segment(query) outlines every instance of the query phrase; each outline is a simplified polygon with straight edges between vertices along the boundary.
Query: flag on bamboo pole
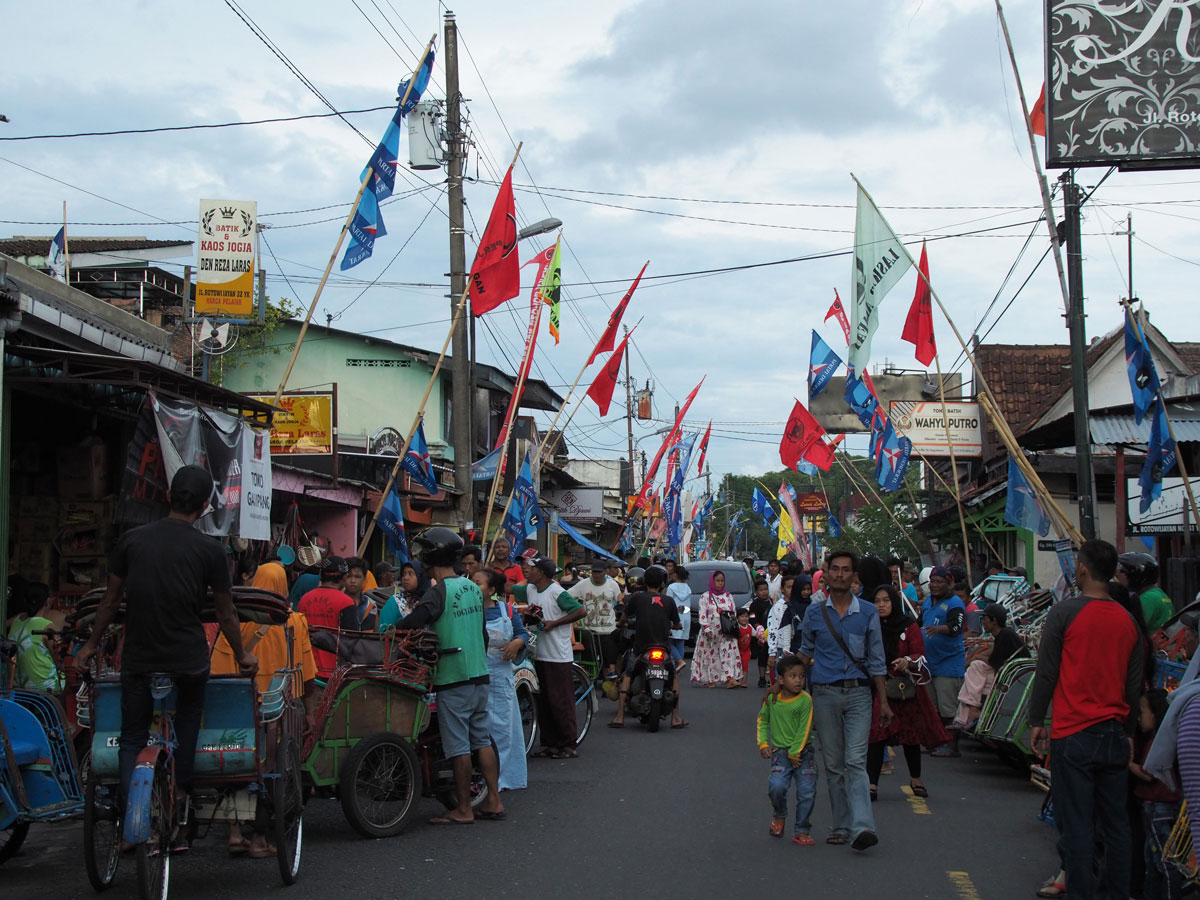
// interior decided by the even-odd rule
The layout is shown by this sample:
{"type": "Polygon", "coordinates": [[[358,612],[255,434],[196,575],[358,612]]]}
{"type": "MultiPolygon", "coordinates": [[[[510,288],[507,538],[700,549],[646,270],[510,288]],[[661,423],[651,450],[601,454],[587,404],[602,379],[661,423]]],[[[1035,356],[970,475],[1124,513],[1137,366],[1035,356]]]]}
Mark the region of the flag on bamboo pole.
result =
{"type": "Polygon", "coordinates": [[[908,467],[912,446],[911,442],[908,438],[899,436],[890,421],[888,421],[881,441],[879,458],[876,469],[876,479],[882,491],[889,492],[897,491],[902,485],[908,467]]]}
{"type": "Polygon", "coordinates": [[[350,240],[340,265],[340,270],[344,271],[357,265],[372,256],[375,239],[387,234],[379,209],[375,185],[379,176],[372,172],[362,193],[348,229],[350,240]]]}
{"type": "Polygon", "coordinates": [[[626,335],[617,349],[609,358],[594,380],[586,393],[597,405],[601,417],[607,415],[615,388],[618,380],[623,359],[627,350],[626,346],[633,330],[626,335]]]}
{"type": "Polygon", "coordinates": [[[1176,464],[1176,448],[1167,425],[1163,401],[1159,396],[1154,408],[1150,434],[1144,466],[1139,478],[1141,493],[1139,507],[1141,513],[1145,514],[1153,502],[1161,497],[1163,479],[1176,464]]]}
{"type": "Polygon", "coordinates": [[[797,399],[789,416],[780,445],[780,459],[788,469],[796,470],[798,462],[803,459],[823,471],[828,471],[833,462],[833,452],[824,441],[825,431],[807,409],[797,399]]]}
{"type": "Polygon", "coordinates": [[[393,482],[392,486],[376,519],[376,523],[385,536],[388,543],[400,562],[408,562],[409,556],[403,514],[396,484],[393,482]]]}
{"type": "Polygon", "coordinates": [[[469,276],[469,290],[472,313],[478,316],[490,311],[517,295],[520,290],[520,268],[517,250],[517,232],[512,184],[512,167],[511,165],[502,182],[486,226],[479,243],[469,276]]]}
{"type": "Polygon", "coordinates": [[[879,325],[879,307],[889,291],[912,266],[905,248],[862,187],[858,184],[854,250],[852,254],[852,281],[854,292],[851,307],[848,365],[858,371],[864,371],[870,359],[872,338],[879,325]]]}
{"type": "Polygon", "coordinates": [[[560,340],[559,326],[560,322],[561,266],[560,246],[561,238],[554,245],[552,257],[547,267],[541,274],[537,291],[539,297],[542,302],[550,305],[549,332],[554,338],[557,346],[560,340]]]}
{"type": "Polygon", "coordinates": [[[813,329],[810,357],[810,369],[808,381],[810,402],[821,393],[841,365],[842,361],[817,332],[813,329]]]}
{"type": "Polygon", "coordinates": [[[642,487],[635,502],[635,508],[641,508],[645,506],[651,484],[665,453],[676,441],[680,432],[682,423],[691,405],[703,384],[706,376],[703,376],[701,380],[689,394],[682,405],[671,430],[648,468],[642,487]]]}
{"type": "Polygon", "coordinates": [[[924,241],[918,267],[920,273],[917,280],[916,292],[901,335],[902,340],[912,343],[915,349],[915,359],[927,367],[934,361],[937,351],[933,326],[932,303],[931,293],[928,282],[928,268],[927,251],[924,241]]]}
{"type": "Polygon", "coordinates": [[[1035,532],[1044,538],[1050,531],[1050,518],[1015,460],[1009,456],[1007,493],[1004,520],[1013,526],[1035,532]]]}
{"type": "Polygon", "coordinates": [[[792,531],[792,538],[791,542],[798,556],[807,564],[808,560],[807,546],[802,547],[801,541],[803,526],[803,517],[799,515],[794,503],[795,497],[795,490],[785,483],[782,483],[777,493],[777,497],[782,507],[781,522],[785,513],[788,517],[788,524],[792,531]],[[794,527],[798,523],[802,533],[797,534],[794,527]]]}
{"type": "Polygon", "coordinates": [[[359,179],[366,178],[368,170],[373,170],[379,178],[370,186],[379,202],[392,196],[399,157],[399,137],[404,117],[415,108],[428,84],[435,56],[434,50],[430,49],[421,66],[414,75],[401,82],[397,88],[397,107],[383,137],[375,149],[359,179]],[[408,85],[413,82],[411,91],[408,85]]]}
{"type": "Polygon", "coordinates": [[[693,434],[681,441],[677,447],[678,462],[673,476],[670,480],[664,504],[664,509],[668,525],[668,545],[678,546],[683,541],[682,516],[682,496],[684,477],[690,465],[690,459],[698,435],[693,434]]]}
{"type": "Polygon", "coordinates": [[[541,526],[543,519],[533,483],[528,453],[514,482],[512,500],[502,523],[503,528],[510,536],[510,543],[512,550],[511,559],[523,551],[526,538],[537,531],[541,526]]]}
{"type": "Polygon", "coordinates": [[[515,418],[515,412],[519,407],[527,381],[535,351],[543,304],[539,291],[541,279],[550,264],[548,256],[552,258],[554,248],[548,248],[536,255],[532,262],[537,262],[539,266],[539,282],[531,292],[530,307],[525,346],[514,387],[495,445],[497,449],[501,448],[507,440],[511,423],[515,418]]]}
{"type": "Polygon", "coordinates": [[[1045,89],[1045,84],[1044,82],[1041,91],[1030,112],[1030,120],[1031,128],[1034,134],[1046,137],[1045,89]]]}
{"type": "Polygon", "coordinates": [[[888,422],[886,418],[877,406],[873,413],[869,446],[869,456],[878,464],[888,422]]]}
{"type": "Polygon", "coordinates": [[[431,461],[423,429],[423,420],[418,425],[400,466],[406,471],[431,495],[438,493],[438,487],[432,471],[431,461]]]}
{"type": "Polygon", "coordinates": [[[700,444],[699,453],[698,474],[703,474],[707,450],[711,435],[712,425],[711,419],[707,425],[706,430],[700,444]]]}
{"type": "Polygon", "coordinates": [[[847,374],[845,384],[844,399],[864,427],[871,427],[875,411],[879,405],[878,401],[866,384],[856,376],[852,367],[847,374]]]}
{"type": "Polygon", "coordinates": [[[51,272],[51,276],[57,280],[65,280],[67,255],[66,250],[66,226],[64,223],[52,240],[47,253],[47,262],[51,272]]]}
{"type": "Polygon", "coordinates": [[[776,559],[782,559],[791,550],[796,549],[796,536],[793,521],[786,509],[781,509],[777,533],[778,545],[776,559]]]}
{"type": "Polygon", "coordinates": [[[842,526],[827,505],[825,511],[827,518],[827,529],[830,537],[835,539],[840,537],[842,533],[842,526]]]}
{"type": "Polygon", "coordinates": [[[831,317],[835,318],[843,333],[848,345],[850,338],[850,325],[846,313],[837,290],[835,287],[835,299],[829,308],[823,321],[828,321],[831,317]]]}
{"type": "Polygon", "coordinates": [[[601,353],[613,350],[616,340],[617,329],[633,294],[636,289],[645,270],[648,265],[647,261],[622,299],[611,313],[605,329],[599,338],[586,364],[590,366],[597,356],[601,353]]]}
{"type": "Polygon", "coordinates": [[[1124,336],[1126,366],[1131,389],[1136,423],[1140,424],[1152,408],[1159,389],[1159,380],[1154,362],[1145,337],[1131,310],[1127,309],[1124,336]]]}

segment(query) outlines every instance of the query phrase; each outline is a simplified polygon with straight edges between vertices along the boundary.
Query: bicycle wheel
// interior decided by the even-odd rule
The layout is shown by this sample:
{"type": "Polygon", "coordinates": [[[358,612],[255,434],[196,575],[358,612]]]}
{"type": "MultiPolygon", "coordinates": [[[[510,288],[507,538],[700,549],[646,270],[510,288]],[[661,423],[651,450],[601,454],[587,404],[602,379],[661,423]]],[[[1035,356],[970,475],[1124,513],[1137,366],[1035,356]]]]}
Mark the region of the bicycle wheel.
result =
{"type": "Polygon", "coordinates": [[[525,745],[525,753],[530,753],[535,745],[538,729],[536,706],[532,688],[527,682],[523,681],[516,684],[516,694],[519,706],[525,745]]]}
{"type": "Polygon", "coordinates": [[[169,773],[166,765],[160,761],[155,771],[150,793],[150,839],[136,847],[136,854],[139,894],[142,900],[167,900],[169,889],[171,830],[173,822],[170,796],[169,773]]]}
{"type": "Polygon", "coordinates": [[[340,773],[339,795],[344,814],[350,825],[365,837],[376,838],[392,836],[404,830],[418,813],[418,801],[421,794],[421,776],[417,756],[410,743],[396,734],[379,732],[362,739],[349,754],[340,773]]]}
{"type": "Polygon", "coordinates": [[[121,824],[117,798],[118,788],[116,784],[105,784],[89,774],[86,781],[83,823],[84,837],[84,861],[89,881],[95,891],[100,892],[111,886],[115,878],[120,856],[121,824]]]}
{"type": "Polygon", "coordinates": [[[272,800],[277,861],[283,882],[288,885],[296,883],[300,867],[303,831],[302,826],[304,799],[301,781],[301,767],[298,748],[295,741],[285,736],[277,747],[276,758],[278,777],[273,780],[272,800]]]}
{"type": "MultiPolygon", "coordinates": [[[[470,803],[473,810],[478,810],[489,795],[489,790],[478,762],[478,754],[474,751],[471,755],[472,763],[472,771],[469,789],[470,793],[470,803]]],[[[457,804],[456,788],[452,777],[448,777],[435,792],[436,799],[448,810],[456,809],[457,804]]],[[[494,740],[490,740],[490,745],[493,753],[498,757],[498,751],[494,740]]]]}
{"type": "Polygon", "coordinates": [[[594,711],[595,686],[593,681],[585,670],[579,664],[572,664],[572,677],[575,700],[575,712],[577,728],[576,745],[581,744],[589,732],[594,711]]]}
{"type": "Polygon", "coordinates": [[[0,865],[16,855],[25,840],[30,826],[30,822],[16,822],[7,829],[0,831],[0,865]]]}

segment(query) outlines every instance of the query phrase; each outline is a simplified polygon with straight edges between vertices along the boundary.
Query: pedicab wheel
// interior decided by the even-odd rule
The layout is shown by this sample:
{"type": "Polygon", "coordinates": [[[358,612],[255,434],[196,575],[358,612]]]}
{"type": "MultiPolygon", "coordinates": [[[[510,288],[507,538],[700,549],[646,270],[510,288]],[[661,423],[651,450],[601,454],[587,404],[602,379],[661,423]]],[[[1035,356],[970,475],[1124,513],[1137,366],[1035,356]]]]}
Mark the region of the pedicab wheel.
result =
{"type": "Polygon", "coordinates": [[[17,822],[4,831],[0,832],[0,864],[4,863],[15,856],[22,845],[29,830],[30,822],[17,822]]]}
{"type": "Polygon", "coordinates": [[[572,668],[573,693],[576,699],[575,711],[577,730],[576,745],[581,744],[589,733],[594,711],[593,699],[595,690],[593,681],[582,667],[576,664],[572,668]]]}
{"type": "Polygon", "coordinates": [[[522,682],[517,684],[516,691],[524,738],[526,755],[532,751],[536,741],[538,729],[536,710],[536,704],[532,689],[528,683],[522,682]]]}
{"type": "Polygon", "coordinates": [[[278,777],[273,780],[272,801],[274,816],[276,855],[282,880],[285,884],[290,885],[296,882],[300,868],[303,836],[302,822],[304,802],[299,751],[295,741],[288,736],[282,740],[277,750],[278,777]]]}
{"type": "Polygon", "coordinates": [[[662,706],[662,700],[651,700],[649,706],[645,723],[646,730],[651,733],[656,733],[659,729],[661,720],[662,706]]]}
{"type": "MultiPolygon", "coordinates": [[[[485,800],[489,793],[487,785],[479,765],[477,753],[473,752],[471,756],[472,762],[472,774],[470,787],[471,803],[471,808],[477,810],[485,800]]],[[[452,778],[446,787],[436,791],[436,799],[448,810],[452,810],[457,807],[457,799],[452,778]]],[[[491,750],[498,756],[498,750],[493,738],[491,742],[491,750]]]]}
{"type": "Polygon", "coordinates": [[[116,800],[117,788],[116,784],[104,784],[90,774],[86,781],[83,822],[84,838],[84,858],[88,879],[95,891],[102,892],[112,885],[118,868],[121,837],[121,821],[116,800]]]}
{"type": "Polygon", "coordinates": [[[166,900],[169,890],[170,856],[172,818],[170,807],[169,777],[166,766],[160,762],[155,771],[150,793],[150,817],[151,839],[136,847],[136,857],[139,893],[142,900],[166,900]]]}
{"type": "Polygon", "coordinates": [[[362,739],[351,751],[342,767],[338,792],[344,814],[350,825],[364,837],[377,838],[392,836],[404,830],[416,817],[422,788],[418,759],[409,742],[394,733],[379,732],[362,739]]]}

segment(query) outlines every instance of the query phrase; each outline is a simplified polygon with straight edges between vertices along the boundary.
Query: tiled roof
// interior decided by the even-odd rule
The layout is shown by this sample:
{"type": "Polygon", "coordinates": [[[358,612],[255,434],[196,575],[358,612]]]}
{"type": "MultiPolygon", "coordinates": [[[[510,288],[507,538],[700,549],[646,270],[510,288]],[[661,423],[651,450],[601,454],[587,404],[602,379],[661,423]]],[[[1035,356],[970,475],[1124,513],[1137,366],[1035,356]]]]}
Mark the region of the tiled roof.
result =
{"type": "Polygon", "coordinates": [[[1178,342],[1173,344],[1173,347],[1192,374],[1200,373],[1200,343],[1194,343],[1178,342]]]}
{"type": "MultiPolygon", "coordinates": [[[[68,236],[68,248],[71,253],[86,253],[120,251],[132,251],[190,245],[192,241],[178,240],[152,240],[144,238],[102,238],[72,237],[68,236]]],[[[19,236],[0,240],[0,252],[15,257],[26,257],[45,256],[53,239],[53,235],[41,236],[19,236]]]]}
{"type": "Polygon", "coordinates": [[[1066,345],[1035,345],[983,344],[976,350],[975,357],[983,378],[992,391],[1001,412],[1015,433],[1019,434],[1061,396],[1069,384],[1070,354],[1066,345]]]}

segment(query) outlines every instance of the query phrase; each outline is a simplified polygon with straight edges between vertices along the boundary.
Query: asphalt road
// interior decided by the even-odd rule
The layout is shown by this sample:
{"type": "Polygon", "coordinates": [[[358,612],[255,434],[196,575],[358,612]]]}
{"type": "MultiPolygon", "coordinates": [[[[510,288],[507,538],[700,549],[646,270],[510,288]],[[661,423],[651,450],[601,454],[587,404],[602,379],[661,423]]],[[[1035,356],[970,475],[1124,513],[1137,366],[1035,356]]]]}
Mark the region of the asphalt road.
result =
{"type": "MultiPolygon", "coordinates": [[[[1041,881],[1058,870],[1053,829],[1036,818],[1043,796],[1027,779],[986,750],[964,741],[962,760],[925,760],[928,802],[906,796],[903,759],[897,761],[897,774],[883,777],[875,812],[880,845],[864,853],[822,843],[830,819],[823,773],[813,824],[819,845],[806,848],[768,837],[767,762],[759,757],[753,736],[758,691],[687,689],[683,697],[689,729],[648,734],[634,721],[620,732],[602,727],[615,708],[607,700],[576,761],[530,760],[530,789],[503,794],[509,814],[504,822],[478,822],[468,827],[433,827],[421,820],[403,835],[382,841],[365,841],[349,829],[335,801],[312,801],[306,811],[301,881],[293,888],[282,888],[274,860],[229,859],[215,834],[172,863],[171,898],[446,898],[612,898],[631,893],[646,898],[769,897],[864,897],[1008,900],[1033,896],[1041,881]]],[[[21,855],[0,869],[0,898],[86,898],[92,893],[82,866],[79,824],[34,827],[21,855]]],[[[125,862],[109,898],[136,897],[131,865],[125,862]]],[[[441,807],[427,800],[423,811],[435,816],[441,807]]]]}

